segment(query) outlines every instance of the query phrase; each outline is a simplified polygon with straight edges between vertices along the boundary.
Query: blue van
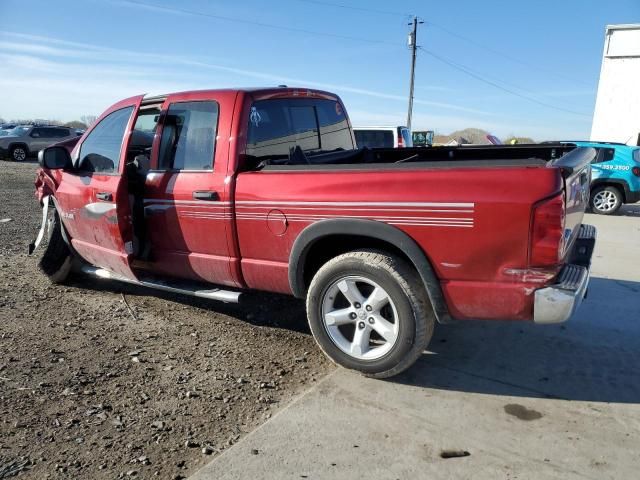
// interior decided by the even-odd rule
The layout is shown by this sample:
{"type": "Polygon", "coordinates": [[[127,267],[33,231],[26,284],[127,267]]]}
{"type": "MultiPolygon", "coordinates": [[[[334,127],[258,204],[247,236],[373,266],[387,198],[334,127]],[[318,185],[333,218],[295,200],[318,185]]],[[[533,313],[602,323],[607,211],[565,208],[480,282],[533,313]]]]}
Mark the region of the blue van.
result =
{"type": "Polygon", "coordinates": [[[617,143],[582,141],[568,141],[560,143],[574,144],[579,147],[593,147],[598,153],[592,164],[592,174],[590,206],[594,213],[609,215],[616,213],[623,204],[635,203],[640,201],[640,147],[617,143]]]}

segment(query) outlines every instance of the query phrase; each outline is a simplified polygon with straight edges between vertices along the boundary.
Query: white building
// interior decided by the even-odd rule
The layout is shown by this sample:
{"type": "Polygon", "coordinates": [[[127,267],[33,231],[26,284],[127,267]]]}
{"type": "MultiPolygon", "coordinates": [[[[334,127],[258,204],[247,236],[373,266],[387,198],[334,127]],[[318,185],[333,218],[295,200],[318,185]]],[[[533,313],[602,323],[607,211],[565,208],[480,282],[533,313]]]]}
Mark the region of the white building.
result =
{"type": "Polygon", "coordinates": [[[627,25],[608,25],[606,30],[603,57],[591,133],[591,140],[598,141],[609,141],[626,143],[630,145],[640,145],[640,24],[631,24],[627,25]]]}

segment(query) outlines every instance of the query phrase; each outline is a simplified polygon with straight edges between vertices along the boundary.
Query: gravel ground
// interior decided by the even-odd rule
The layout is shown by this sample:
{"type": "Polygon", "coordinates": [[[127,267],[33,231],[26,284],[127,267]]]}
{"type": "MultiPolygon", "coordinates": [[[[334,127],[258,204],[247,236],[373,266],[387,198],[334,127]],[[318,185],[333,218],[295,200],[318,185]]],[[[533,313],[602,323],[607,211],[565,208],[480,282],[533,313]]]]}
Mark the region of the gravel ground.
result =
{"type": "Polygon", "coordinates": [[[52,286],[36,267],[36,259],[26,255],[26,247],[38,230],[40,212],[33,195],[33,181],[36,164],[0,162],[0,480],[16,473],[22,478],[183,478],[219,454],[265,420],[333,368],[316,347],[308,331],[302,303],[283,296],[252,293],[242,307],[169,294],[77,276],[63,286],[52,286]]]}

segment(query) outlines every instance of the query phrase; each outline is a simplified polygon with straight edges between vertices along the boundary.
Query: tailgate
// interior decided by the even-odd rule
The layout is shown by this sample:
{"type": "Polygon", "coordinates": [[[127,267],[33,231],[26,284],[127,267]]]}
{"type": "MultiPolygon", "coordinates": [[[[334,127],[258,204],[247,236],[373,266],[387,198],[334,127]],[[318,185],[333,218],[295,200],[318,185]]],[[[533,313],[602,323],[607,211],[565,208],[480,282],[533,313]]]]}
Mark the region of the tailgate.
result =
{"type": "Polygon", "coordinates": [[[594,148],[577,148],[558,159],[548,163],[548,167],[559,168],[563,177],[565,198],[565,208],[566,214],[564,236],[564,243],[565,249],[563,253],[563,259],[571,249],[579,231],[585,211],[588,205],[590,196],[591,170],[591,161],[598,155],[594,148]]]}

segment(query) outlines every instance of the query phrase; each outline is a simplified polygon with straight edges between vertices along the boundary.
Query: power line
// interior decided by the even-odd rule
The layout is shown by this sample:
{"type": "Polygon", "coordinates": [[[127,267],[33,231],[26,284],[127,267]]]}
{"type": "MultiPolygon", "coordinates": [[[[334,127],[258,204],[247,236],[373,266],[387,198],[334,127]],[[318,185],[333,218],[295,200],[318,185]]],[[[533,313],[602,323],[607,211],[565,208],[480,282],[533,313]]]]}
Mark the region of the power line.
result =
{"type": "Polygon", "coordinates": [[[576,83],[581,83],[585,85],[590,85],[589,83],[582,80],[578,80],[561,74],[553,70],[546,69],[536,65],[532,64],[512,55],[502,52],[493,48],[477,42],[474,40],[433,22],[429,21],[427,25],[433,26],[450,35],[461,40],[506,59],[524,66],[537,70],[546,74],[550,74],[576,83]]]}
{"type": "Polygon", "coordinates": [[[332,33],[316,31],[304,29],[249,20],[212,14],[174,7],[168,7],[155,4],[151,4],[134,0],[123,0],[124,3],[145,8],[189,15],[209,18],[269,28],[283,30],[298,33],[303,33],[311,35],[330,37],[357,41],[369,43],[392,45],[398,47],[402,44],[387,41],[332,33]]]}
{"type": "Polygon", "coordinates": [[[380,14],[407,17],[412,17],[412,14],[406,13],[402,13],[397,11],[393,11],[373,9],[368,7],[360,7],[330,2],[319,0],[296,0],[301,2],[333,7],[346,9],[359,11],[363,12],[380,14]]]}
{"type": "MultiPolygon", "coordinates": [[[[585,85],[591,85],[587,81],[572,78],[550,69],[546,69],[534,64],[525,61],[519,58],[486,45],[480,43],[470,38],[460,34],[446,27],[428,20],[426,24],[430,26],[435,27],[447,34],[454,37],[508,60],[538,71],[547,75],[553,75],[562,79],[585,85]]],[[[412,15],[394,11],[371,9],[367,7],[360,7],[331,2],[320,0],[297,0],[295,1],[358,11],[395,16],[412,17],[412,15]]]]}
{"type": "Polygon", "coordinates": [[[537,99],[514,91],[492,81],[461,64],[454,62],[439,55],[431,51],[421,48],[426,53],[431,56],[455,69],[460,71],[478,80],[490,85],[503,91],[519,97],[542,106],[571,114],[590,118],[591,116],[587,114],[567,109],[541,101],[537,99]]]}
{"type": "MultiPolygon", "coordinates": [[[[121,0],[123,3],[144,8],[164,11],[172,13],[177,13],[251,25],[262,27],[312,35],[330,37],[369,43],[390,45],[400,47],[399,43],[360,37],[344,35],[273,24],[213,14],[174,7],[170,7],[133,0],[121,0]]],[[[420,48],[425,52],[444,63],[478,80],[491,85],[503,91],[546,107],[572,114],[589,117],[588,115],[553,105],[519,93],[500,85],[473,71],[467,67],[447,59],[430,51],[420,48]]],[[[355,7],[318,0],[298,0],[344,8],[360,10],[360,7],[355,7]]],[[[379,13],[401,15],[389,11],[375,10],[379,13]]],[[[514,86],[520,90],[525,90],[514,86]]]]}

